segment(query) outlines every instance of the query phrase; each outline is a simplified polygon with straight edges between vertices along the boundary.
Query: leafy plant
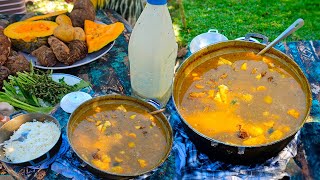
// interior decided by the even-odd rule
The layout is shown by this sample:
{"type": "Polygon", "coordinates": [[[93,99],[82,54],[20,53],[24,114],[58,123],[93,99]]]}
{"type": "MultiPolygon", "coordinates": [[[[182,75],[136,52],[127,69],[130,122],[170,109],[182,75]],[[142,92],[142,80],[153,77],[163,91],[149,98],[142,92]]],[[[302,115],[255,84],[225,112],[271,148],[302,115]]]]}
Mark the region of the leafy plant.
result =
{"type": "Polygon", "coordinates": [[[56,82],[51,78],[52,74],[52,70],[46,72],[38,70],[32,68],[31,72],[18,72],[16,76],[9,75],[9,81],[4,81],[3,88],[4,92],[0,92],[0,101],[7,102],[16,107],[32,112],[37,112],[48,113],[52,110],[54,105],[60,101],[64,95],[71,92],[80,90],[90,85],[88,82],[82,80],[78,83],[72,86],[68,85],[63,78],[56,82]]]}

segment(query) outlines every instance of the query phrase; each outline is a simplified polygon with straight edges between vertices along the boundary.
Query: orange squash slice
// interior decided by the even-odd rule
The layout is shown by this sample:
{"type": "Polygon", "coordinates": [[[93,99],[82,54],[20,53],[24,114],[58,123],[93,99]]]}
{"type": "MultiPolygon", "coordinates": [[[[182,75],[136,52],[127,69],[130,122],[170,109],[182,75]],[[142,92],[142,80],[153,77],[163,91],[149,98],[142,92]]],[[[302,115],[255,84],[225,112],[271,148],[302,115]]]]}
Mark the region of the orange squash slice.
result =
{"type": "Polygon", "coordinates": [[[123,31],[124,30],[124,26],[122,22],[117,22],[113,24],[108,25],[104,24],[100,24],[89,20],[85,20],[84,30],[85,30],[87,46],[88,46],[88,53],[91,53],[99,50],[109,43],[116,39],[123,31]]]}
{"type": "Polygon", "coordinates": [[[30,21],[43,20],[47,20],[49,18],[54,17],[59,15],[64,14],[68,12],[67,10],[61,10],[63,11],[58,11],[50,13],[43,15],[34,16],[23,21],[30,21]]]}
{"type": "Polygon", "coordinates": [[[34,39],[38,37],[44,37],[49,36],[53,34],[54,30],[58,25],[57,23],[50,21],[21,21],[9,25],[9,26],[4,29],[4,34],[8,37],[14,39],[21,39],[25,41],[25,42],[29,42],[34,39]]]}

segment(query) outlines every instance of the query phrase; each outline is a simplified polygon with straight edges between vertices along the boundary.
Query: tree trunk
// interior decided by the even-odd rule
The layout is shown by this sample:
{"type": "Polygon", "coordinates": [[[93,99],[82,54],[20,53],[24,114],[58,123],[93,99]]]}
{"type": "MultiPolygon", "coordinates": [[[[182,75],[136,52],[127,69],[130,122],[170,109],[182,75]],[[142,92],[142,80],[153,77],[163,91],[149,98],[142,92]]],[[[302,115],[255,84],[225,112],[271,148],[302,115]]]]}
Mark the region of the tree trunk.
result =
{"type": "Polygon", "coordinates": [[[177,0],[178,2],[180,13],[182,23],[184,27],[185,29],[186,27],[186,20],[184,8],[182,0],[177,0]]]}

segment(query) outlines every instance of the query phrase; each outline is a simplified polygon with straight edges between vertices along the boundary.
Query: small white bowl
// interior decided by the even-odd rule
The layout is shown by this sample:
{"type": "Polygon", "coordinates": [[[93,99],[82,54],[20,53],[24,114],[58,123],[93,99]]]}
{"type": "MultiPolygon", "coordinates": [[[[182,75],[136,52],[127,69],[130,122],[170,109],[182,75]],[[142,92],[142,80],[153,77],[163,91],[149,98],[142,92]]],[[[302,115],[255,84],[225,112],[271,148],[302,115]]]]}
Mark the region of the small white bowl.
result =
{"type": "Polygon", "coordinates": [[[210,29],[208,32],[198,35],[194,38],[192,40],[189,46],[191,54],[209,45],[217,43],[222,41],[226,41],[229,39],[223,35],[217,32],[219,31],[215,29],[210,29]]]}
{"type": "Polygon", "coordinates": [[[84,102],[92,98],[90,94],[84,92],[78,91],[76,92],[72,92],[67,94],[61,99],[60,106],[65,112],[70,113],[71,113],[79,106],[84,102]]]}

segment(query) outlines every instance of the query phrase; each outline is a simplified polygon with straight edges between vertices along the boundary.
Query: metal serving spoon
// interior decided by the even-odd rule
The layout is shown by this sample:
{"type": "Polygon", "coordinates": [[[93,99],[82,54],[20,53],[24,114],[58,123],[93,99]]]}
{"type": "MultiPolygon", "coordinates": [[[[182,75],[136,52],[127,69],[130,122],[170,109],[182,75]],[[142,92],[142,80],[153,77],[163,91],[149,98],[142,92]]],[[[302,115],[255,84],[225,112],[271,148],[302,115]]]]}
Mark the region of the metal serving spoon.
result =
{"type": "Polygon", "coordinates": [[[167,109],[163,108],[161,109],[150,112],[149,113],[150,115],[154,115],[165,111],[167,109]]]}
{"type": "MultiPolygon", "coordinates": [[[[10,143],[16,141],[18,141],[23,142],[27,137],[30,131],[29,129],[28,131],[22,132],[20,137],[18,137],[18,138],[11,141],[10,142],[10,143]]],[[[8,143],[9,142],[5,143],[1,143],[0,146],[0,147],[3,146],[3,145],[8,143]]]]}
{"type": "Polygon", "coordinates": [[[300,18],[298,19],[291,25],[281,34],[267,46],[258,53],[257,55],[262,55],[272,47],[283,39],[287,37],[287,36],[291,34],[300,28],[304,25],[304,20],[300,18]]]}

